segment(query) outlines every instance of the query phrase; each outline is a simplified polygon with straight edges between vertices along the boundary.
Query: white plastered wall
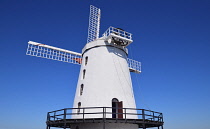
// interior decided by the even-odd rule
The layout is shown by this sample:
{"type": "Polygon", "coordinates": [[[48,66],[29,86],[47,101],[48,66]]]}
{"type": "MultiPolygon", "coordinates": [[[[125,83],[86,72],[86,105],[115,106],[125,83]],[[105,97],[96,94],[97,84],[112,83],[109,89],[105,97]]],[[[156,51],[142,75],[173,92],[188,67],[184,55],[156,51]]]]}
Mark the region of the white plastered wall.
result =
{"type": "MultiPolygon", "coordinates": [[[[74,104],[74,108],[78,108],[78,103],[81,102],[81,107],[112,107],[112,98],[116,98],[120,101],[123,101],[123,108],[136,108],[131,79],[129,70],[127,62],[127,49],[120,47],[116,47],[106,42],[105,43],[103,39],[99,39],[90,43],[89,43],[84,47],[83,52],[83,59],[82,63],[75,96],[74,104]],[[80,95],[80,88],[83,83],[84,86],[82,95],[80,95]],[[86,69],[85,77],[83,80],[83,70],[86,69]],[[85,65],[85,57],[88,57],[87,65],[85,65]]],[[[85,118],[98,118],[102,117],[102,113],[101,115],[85,115],[85,118]]],[[[96,112],[96,109],[89,109],[84,112],[96,112]]],[[[126,117],[134,119],[137,118],[134,114],[126,117]]],[[[75,115],[71,118],[81,118],[83,115],[75,115]]],[[[127,111],[131,113],[137,113],[133,110],[127,111]]],[[[109,115],[105,116],[111,118],[111,114],[107,114],[109,115]]],[[[78,112],[75,109],[74,113],[78,112]]],[[[101,109],[97,111],[103,111],[101,109]]],[[[107,111],[111,111],[111,109],[107,111]]]]}

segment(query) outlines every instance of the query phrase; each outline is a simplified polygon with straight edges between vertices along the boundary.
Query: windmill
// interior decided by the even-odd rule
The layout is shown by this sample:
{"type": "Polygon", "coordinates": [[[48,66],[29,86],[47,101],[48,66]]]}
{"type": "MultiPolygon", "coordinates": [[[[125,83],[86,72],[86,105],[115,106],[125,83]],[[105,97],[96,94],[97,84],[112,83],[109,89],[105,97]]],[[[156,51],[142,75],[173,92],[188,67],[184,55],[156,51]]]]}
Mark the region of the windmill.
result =
{"type": "Polygon", "coordinates": [[[120,28],[109,27],[100,38],[99,35],[101,10],[98,8],[91,5],[90,10],[88,34],[87,43],[80,53],[75,52],[51,46],[40,43],[29,41],[26,55],[34,56],[70,63],[77,64],[81,66],[75,95],[73,108],[66,108],[50,112],[48,112],[47,119],[47,129],[52,127],[78,129],[129,129],[133,129],[155,127],[160,127],[163,129],[163,120],[162,113],[143,109],[137,109],[135,102],[130,74],[130,72],[141,73],[141,63],[132,59],[127,58],[128,54],[127,46],[133,42],[132,38],[132,34],[120,28]]]}

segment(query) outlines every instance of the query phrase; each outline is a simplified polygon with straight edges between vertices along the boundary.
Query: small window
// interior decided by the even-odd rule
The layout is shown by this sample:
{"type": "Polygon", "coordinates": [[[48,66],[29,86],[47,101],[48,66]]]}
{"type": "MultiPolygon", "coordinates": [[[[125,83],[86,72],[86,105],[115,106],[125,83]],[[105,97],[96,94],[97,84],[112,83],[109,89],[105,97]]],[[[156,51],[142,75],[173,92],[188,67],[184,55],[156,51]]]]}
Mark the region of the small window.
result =
{"type": "Polygon", "coordinates": [[[83,80],[85,78],[86,70],[84,68],[83,73],[83,80]]]}
{"type": "Polygon", "coordinates": [[[81,102],[78,103],[78,108],[81,108],[81,102]]]}
{"type": "Polygon", "coordinates": [[[83,93],[84,86],[85,85],[81,84],[80,89],[80,95],[84,94],[83,93]]]}
{"type": "Polygon", "coordinates": [[[88,56],[86,56],[85,59],[85,65],[87,65],[88,61],[88,56]]]}
{"type": "Polygon", "coordinates": [[[79,114],[80,113],[81,103],[80,101],[78,104],[78,108],[77,113],[79,114]]]}

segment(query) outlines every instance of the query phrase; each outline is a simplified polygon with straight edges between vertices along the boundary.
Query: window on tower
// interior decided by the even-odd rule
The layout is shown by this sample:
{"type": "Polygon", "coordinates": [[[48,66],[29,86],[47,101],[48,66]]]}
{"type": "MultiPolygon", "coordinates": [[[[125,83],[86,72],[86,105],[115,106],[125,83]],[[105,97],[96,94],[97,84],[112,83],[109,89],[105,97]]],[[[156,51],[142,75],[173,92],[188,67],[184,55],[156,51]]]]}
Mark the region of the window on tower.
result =
{"type": "Polygon", "coordinates": [[[86,56],[85,59],[85,65],[87,65],[88,61],[88,56],[86,56]]]}
{"type": "Polygon", "coordinates": [[[83,73],[83,80],[85,78],[86,70],[84,68],[83,73]]]}
{"type": "Polygon", "coordinates": [[[81,84],[80,91],[80,95],[82,95],[83,94],[84,84],[81,84]]]}
{"type": "Polygon", "coordinates": [[[81,103],[80,101],[78,104],[78,108],[77,113],[79,114],[80,113],[81,103]]]}

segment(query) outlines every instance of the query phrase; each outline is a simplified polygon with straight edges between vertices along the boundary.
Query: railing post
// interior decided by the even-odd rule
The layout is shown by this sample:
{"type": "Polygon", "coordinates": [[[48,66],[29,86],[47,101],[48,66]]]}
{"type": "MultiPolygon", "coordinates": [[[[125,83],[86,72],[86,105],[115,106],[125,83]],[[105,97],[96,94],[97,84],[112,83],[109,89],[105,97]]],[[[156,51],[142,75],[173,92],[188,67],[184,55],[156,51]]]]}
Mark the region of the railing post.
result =
{"type": "Polygon", "coordinates": [[[106,110],[107,108],[105,106],[105,119],[106,117],[106,110]]]}
{"type": "Polygon", "coordinates": [[[103,107],[103,129],[105,129],[105,125],[106,113],[106,109],[107,108],[103,107]]]}
{"type": "Polygon", "coordinates": [[[126,108],[124,109],[125,115],[125,121],[127,119],[126,112],[126,108]]]}
{"type": "Polygon", "coordinates": [[[64,123],[64,129],[66,129],[66,109],[64,109],[64,117],[63,115],[64,123]]]}
{"type": "Polygon", "coordinates": [[[103,121],[105,117],[105,108],[103,106],[103,121]]]}
{"type": "Polygon", "coordinates": [[[106,119],[106,107],[103,107],[103,120],[105,123],[106,119]]]}
{"type": "Polygon", "coordinates": [[[152,120],[155,121],[154,111],[152,111],[153,115],[153,116],[152,120]]]}
{"type": "Polygon", "coordinates": [[[64,109],[64,114],[63,119],[66,120],[66,109],[64,109]]]}
{"type": "Polygon", "coordinates": [[[145,112],[143,108],[142,110],[142,118],[144,122],[145,120],[145,112]]]}
{"type": "Polygon", "coordinates": [[[51,114],[47,113],[47,121],[50,121],[50,115],[51,114]]]}
{"type": "Polygon", "coordinates": [[[161,122],[163,122],[163,116],[161,112],[161,122]]]}
{"type": "Polygon", "coordinates": [[[50,115],[51,114],[47,113],[47,124],[46,129],[50,129],[49,128],[48,122],[50,121],[50,115]]]}
{"type": "Polygon", "coordinates": [[[83,108],[83,122],[84,120],[85,108],[83,108]]]}
{"type": "Polygon", "coordinates": [[[55,117],[56,113],[54,110],[54,122],[55,120],[56,115],[55,117]]]}

